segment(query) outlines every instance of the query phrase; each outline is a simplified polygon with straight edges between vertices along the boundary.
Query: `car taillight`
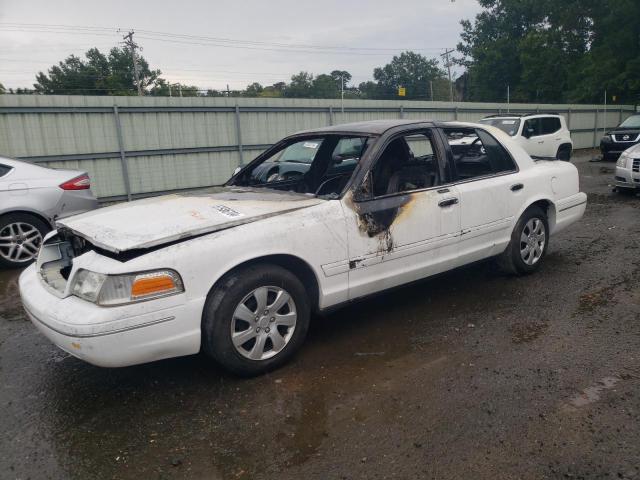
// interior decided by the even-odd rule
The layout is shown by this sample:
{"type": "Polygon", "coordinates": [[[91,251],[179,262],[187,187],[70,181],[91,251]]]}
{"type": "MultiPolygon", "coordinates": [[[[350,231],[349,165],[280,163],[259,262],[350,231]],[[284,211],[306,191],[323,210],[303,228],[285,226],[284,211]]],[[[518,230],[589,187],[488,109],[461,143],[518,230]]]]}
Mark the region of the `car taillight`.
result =
{"type": "Polygon", "coordinates": [[[82,190],[90,188],[90,179],[88,175],[84,174],[74,178],[60,185],[60,188],[64,190],[82,190]]]}

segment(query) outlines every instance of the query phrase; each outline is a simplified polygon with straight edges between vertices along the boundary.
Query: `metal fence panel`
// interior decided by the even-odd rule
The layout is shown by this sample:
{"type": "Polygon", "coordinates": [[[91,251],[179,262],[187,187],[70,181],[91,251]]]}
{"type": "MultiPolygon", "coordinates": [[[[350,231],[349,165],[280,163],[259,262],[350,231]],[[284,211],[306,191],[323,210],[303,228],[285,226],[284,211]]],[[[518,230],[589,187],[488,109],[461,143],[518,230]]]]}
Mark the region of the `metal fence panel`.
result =
{"type": "Polygon", "coordinates": [[[635,110],[630,106],[609,106],[605,115],[604,107],[593,105],[548,105],[465,103],[362,100],[308,99],[258,98],[46,96],[36,95],[1,95],[0,100],[0,154],[39,162],[53,167],[82,169],[90,173],[96,195],[106,201],[118,198],[133,198],[153,193],[218,184],[226,180],[237,165],[248,162],[277,140],[293,132],[333,124],[380,119],[427,119],[475,122],[489,114],[512,112],[558,112],[566,117],[576,148],[590,148],[597,146],[603,131],[615,126],[635,110]]]}

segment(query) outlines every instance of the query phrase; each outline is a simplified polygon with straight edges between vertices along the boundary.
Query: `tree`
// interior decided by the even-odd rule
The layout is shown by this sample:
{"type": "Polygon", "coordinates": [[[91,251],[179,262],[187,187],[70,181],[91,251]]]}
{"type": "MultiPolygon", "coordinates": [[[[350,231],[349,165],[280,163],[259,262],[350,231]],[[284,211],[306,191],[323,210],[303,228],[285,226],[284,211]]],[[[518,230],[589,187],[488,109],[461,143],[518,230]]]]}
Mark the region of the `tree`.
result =
{"type": "Polygon", "coordinates": [[[286,87],[285,93],[287,97],[300,98],[309,98],[311,95],[312,86],[313,82],[313,75],[307,72],[301,71],[300,73],[292,76],[291,79],[291,83],[286,87]]]}
{"type": "Polygon", "coordinates": [[[346,89],[348,84],[352,79],[352,75],[348,71],[342,70],[333,70],[330,74],[336,84],[338,90],[342,90],[343,82],[344,80],[344,88],[346,89]]]}
{"type": "Polygon", "coordinates": [[[0,94],[5,94],[6,92],[6,90],[2,83],[0,83],[0,94]]]}
{"type": "Polygon", "coordinates": [[[311,96],[314,98],[337,98],[339,95],[339,90],[332,75],[323,74],[316,76],[313,80],[311,88],[311,96]]]}
{"type": "Polygon", "coordinates": [[[244,96],[251,97],[259,97],[262,93],[264,91],[264,87],[259,83],[258,82],[254,82],[248,86],[247,87],[244,92],[244,96]]]}
{"type": "Polygon", "coordinates": [[[162,78],[158,78],[152,88],[150,89],[149,94],[153,96],[160,96],[191,97],[200,96],[200,89],[196,86],[177,83],[170,83],[162,78]]]}
{"type": "Polygon", "coordinates": [[[402,86],[406,88],[406,99],[426,99],[430,98],[429,83],[444,78],[444,72],[439,68],[437,59],[429,59],[418,53],[408,51],[402,53],[398,56],[394,56],[391,62],[383,67],[375,68],[374,73],[374,78],[377,82],[377,95],[386,98],[397,98],[398,88],[402,86]]]}
{"type": "Polygon", "coordinates": [[[377,99],[380,95],[379,91],[379,87],[377,83],[372,81],[366,81],[368,82],[363,82],[359,84],[358,89],[362,98],[367,99],[377,99]]]}
{"type": "MultiPolygon", "coordinates": [[[[133,60],[130,50],[113,47],[106,56],[96,48],[91,49],[85,53],[86,61],[73,55],[48,69],[48,73],[39,72],[36,76],[35,90],[39,93],[50,94],[107,95],[133,95],[137,94],[134,77],[133,60]]],[[[160,70],[150,70],[148,62],[141,56],[138,60],[140,81],[144,91],[155,85],[161,74],[160,70]]]]}
{"type": "Polygon", "coordinates": [[[490,0],[478,0],[484,9],[473,21],[461,21],[463,29],[458,49],[462,56],[457,61],[466,67],[469,76],[467,84],[468,99],[484,101],[505,101],[506,89],[510,86],[512,100],[528,102],[601,102],[605,90],[628,102],[635,102],[640,88],[640,79],[637,68],[640,63],[640,26],[636,20],[640,14],[640,2],[631,0],[490,0]]]}

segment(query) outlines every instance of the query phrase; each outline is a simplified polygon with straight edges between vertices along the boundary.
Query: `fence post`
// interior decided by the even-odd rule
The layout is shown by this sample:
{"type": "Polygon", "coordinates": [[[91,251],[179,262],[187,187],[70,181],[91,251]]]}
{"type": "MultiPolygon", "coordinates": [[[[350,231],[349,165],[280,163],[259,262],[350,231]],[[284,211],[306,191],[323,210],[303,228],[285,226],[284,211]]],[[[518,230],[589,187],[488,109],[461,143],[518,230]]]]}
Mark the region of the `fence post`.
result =
{"type": "Polygon", "coordinates": [[[623,110],[622,106],[619,110],[619,122],[618,122],[619,124],[622,123],[623,115],[623,110]]]}
{"type": "Polygon", "coordinates": [[[594,123],[594,127],[593,144],[593,148],[597,148],[597,139],[598,123],[599,111],[597,107],[596,107],[594,123]]]}
{"type": "Polygon", "coordinates": [[[400,106],[399,118],[402,119],[404,119],[404,107],[402,106],[400,106]]]}
{"type": "Polygon", "coordinates": [[[454,118],[457,122],[458,118],[458,108],[457,104],[454,108],[454,118]]]}
{"type": "Polygon", "coordinates": [[[235,109],[235,121],[236,127],[237,143],[239,155],[239,165],[242,166],[244,165],[243,150],[242,137],[241,132],[240,111],[240,107],[236,102],[235,109]]]}
{"type": "Polygon", "coordinates": [[[126,154],[124,146],[121,123],[119,115],[118,106],[114,104],[113,109],[120,154],[122,173],[123,177],[123,181],[127,198],[127,202],[132,200],[128,168],[126,154]]]}
{"type": "Polygon", "coordinates": [[[331,106],[330,105],[328,110],[329,122],[329,126],[333,126],[334,122],[333,107],[331,106]]]}
{"type": "Polygon", "coordinates": [[[567,127],[570,132],[571,132],[571,123],[572,109],[570,108],[568,108],[567,123],[567,127]]]}

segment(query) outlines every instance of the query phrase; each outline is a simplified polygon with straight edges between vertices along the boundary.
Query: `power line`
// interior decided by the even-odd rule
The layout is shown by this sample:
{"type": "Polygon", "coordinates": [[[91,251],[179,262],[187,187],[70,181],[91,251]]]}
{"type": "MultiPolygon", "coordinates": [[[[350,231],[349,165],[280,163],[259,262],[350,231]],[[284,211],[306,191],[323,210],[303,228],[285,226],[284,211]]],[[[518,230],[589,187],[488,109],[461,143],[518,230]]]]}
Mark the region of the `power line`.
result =
{"type": "MultiPolygon", "coordinates": [[[[386,55],[390,52],[406,50],[421,51],[441,51],[443,47],[412,48],[400,47],[368,47],[334,46],[307,44],[293,44],[236,39],[183,34],[150,30],[137,30],[142,34],[137,37],[151,40],[183,44],[259,50],[307,53],[332,54],[367,55],[377,56],[386,55]],[[385,53],[369,53],[371,52],[387,52],[385,53]]],[[[0,25],[15,29],[12,31],[23,31],[41,33],[79,34],[78,35],[88,34],[106,36],[113,35],[106,32],[116,32],[117,29],[102,27],[36,24],[4,23],[0,21],[0,25]]]]}
{"type": "Polygon", "coordinates": [[[142,86],[140,80],[138,59],[136,50],[140,47],[135,43],[133,39],[134,31],[129,31],[128,34],[123,36],[123,44],[130,49],[133,60],[134,74],[135,82],[138,93],[139,96],[143,96],[143,91],[142,86]]]}

